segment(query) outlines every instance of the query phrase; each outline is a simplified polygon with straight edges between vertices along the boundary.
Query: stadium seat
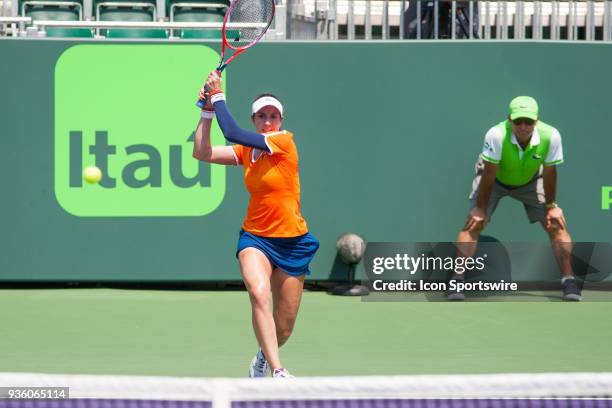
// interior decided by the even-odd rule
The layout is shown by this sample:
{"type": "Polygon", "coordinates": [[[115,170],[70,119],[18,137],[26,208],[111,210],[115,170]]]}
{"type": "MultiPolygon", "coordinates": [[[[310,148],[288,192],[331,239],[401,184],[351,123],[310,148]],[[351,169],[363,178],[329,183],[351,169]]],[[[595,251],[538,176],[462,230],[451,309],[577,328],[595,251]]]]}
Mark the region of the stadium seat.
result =
{"type": "MultiPolygon", "coordinates": [[[[20,5],[21,16],[31,17],[34,20],[74,21],[82,20],[82,6],[81,2],[71,1],[22,1],[20,5]]],[[[50,27],[46,29],[46,37],[92,37],[92,32],[90,29],[76,28],[50,27]]]]}
{"type": "MultiPolygon", "coordinates": [[[[155,3],[151,2],[121,1],[96,1],[94,4],[97,21],[151,22],[157,21],[157,15],[155,3]]],[[[100,30],[100,34],[109,38],[167,38],[167,31],[159,29],[138,29],[115,28],[100,30]]]]}
{"type": "MultiPolygon", "coordinates": [[[[168,6],[170,21],[179,22],[222,22],[228,3],[224,1],[186,1],[179,0],[168,2],[168,6]]],[[[178,30],[180,38],[198,38],[202,39],[206,38],[217,39],[221,39],[221,30],[201,29],[187,29],[183,30],[178,30]]]]}

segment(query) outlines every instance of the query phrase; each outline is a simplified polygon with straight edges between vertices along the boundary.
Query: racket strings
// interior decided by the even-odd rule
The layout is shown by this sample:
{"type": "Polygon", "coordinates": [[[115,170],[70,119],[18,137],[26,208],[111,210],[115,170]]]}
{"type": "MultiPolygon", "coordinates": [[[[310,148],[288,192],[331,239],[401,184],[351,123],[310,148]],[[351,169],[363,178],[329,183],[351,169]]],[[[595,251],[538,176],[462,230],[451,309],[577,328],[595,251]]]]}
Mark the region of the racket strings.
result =
{"type": "Polygon", "coordinates": [[[257,27],[250,28],[241,28],[237,29],[228,27],[226,31],[226,37],[228,45],[232,48],[236,49],[245,48],[253,44],[261,38],[270,24],[274,15],[274,0],[234,0],[227,22],[230,23],[257,24],[257,27]]]}

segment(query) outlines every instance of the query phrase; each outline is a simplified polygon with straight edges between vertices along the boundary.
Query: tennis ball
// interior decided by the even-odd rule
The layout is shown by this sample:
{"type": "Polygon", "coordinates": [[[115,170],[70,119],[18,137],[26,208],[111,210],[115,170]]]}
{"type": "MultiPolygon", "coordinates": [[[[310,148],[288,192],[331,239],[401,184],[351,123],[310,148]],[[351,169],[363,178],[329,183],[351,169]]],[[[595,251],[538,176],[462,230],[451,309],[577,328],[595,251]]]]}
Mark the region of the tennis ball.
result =
{"type": "Polygon", "coordinates": [[[91,184],[93,184],[97,183],[101,180],[102,176],[102,172],[101,171],[98,167],[94,166],[89,166],[84,169],[83,175],[85,180],[85,181],[91,184]]]}

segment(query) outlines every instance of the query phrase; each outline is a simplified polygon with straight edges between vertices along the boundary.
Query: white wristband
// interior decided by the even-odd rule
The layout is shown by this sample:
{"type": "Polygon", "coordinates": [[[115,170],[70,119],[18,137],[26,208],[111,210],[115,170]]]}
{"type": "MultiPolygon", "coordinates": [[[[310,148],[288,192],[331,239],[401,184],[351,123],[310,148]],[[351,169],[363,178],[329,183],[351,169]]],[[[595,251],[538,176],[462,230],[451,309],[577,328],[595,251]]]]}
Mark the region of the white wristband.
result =
{"type": "Polygon", "coordinates": [[[216,93],[210,97],[211,101],[211,104],[215,105],[214,104],[219,101],[225,101],[225,98],[224,93],[216,93]]]}
{"type": "Polygon", "coordinates": [[[215,112],[213,111],[202,110],[201,113],[201,117],[204,119],[210,119],[212,120],[215,116],[215,112]]]}

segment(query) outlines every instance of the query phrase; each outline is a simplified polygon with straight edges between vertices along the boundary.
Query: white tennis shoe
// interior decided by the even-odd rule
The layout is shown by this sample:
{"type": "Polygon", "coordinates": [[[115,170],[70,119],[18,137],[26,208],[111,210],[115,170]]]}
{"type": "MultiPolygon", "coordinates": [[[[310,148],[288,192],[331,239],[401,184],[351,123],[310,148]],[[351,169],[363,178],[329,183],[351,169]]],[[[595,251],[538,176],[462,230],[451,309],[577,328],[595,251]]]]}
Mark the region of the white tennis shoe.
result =
{"type": "Polygon", "coordinates": [[[274,377],[272,378],[294,378],[296,377],[292,375],[284,368],[278,368],[276,369],[275,369],[272,376],[274,377]]]}
{"type": "Polygon", "coordinates": [[[251,361],[249,369],[249,378],[260,378],[268,376],[269,369],[269,365],[260,347],[255,357],[251,361]]]}

